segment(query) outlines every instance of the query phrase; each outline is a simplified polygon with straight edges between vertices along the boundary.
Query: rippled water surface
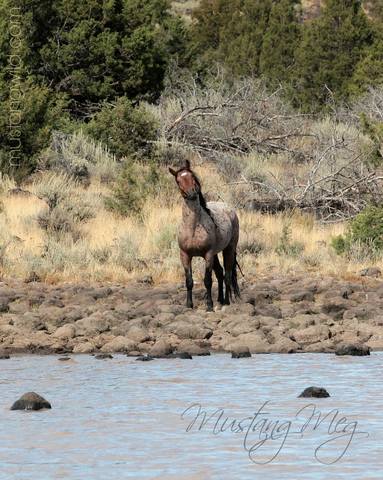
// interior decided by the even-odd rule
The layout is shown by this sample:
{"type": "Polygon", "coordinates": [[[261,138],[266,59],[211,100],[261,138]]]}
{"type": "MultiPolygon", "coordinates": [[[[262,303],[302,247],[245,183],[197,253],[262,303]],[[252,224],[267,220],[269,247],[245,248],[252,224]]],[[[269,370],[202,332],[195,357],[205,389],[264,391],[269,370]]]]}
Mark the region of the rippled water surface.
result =
{"type": "Polygon", "coordinates": [[[0,386],[1,417],[0,442],[0,479],[67,479],[118,480],[126,478],[143,479],[322,479],[383,479],[383,414],[382,353],[375,353],[368,357],[339,357],[324,354],[258,355],[248,359],[233,360],[227,355],[143,362],[117,354],[112,360],[97,360],[91,356],[73,356],[71,362],[60,362],[56,356],[21,356],[1,361],[0,386]],[[13,401],[26,391],[36,391],[52,403],[52,410],[33,412],[9,411],[13,401]],[[330,392],[331,398],[309,400],[296,397],[304,388],[313,385],[323,386],[330,392]],[[204,411],[206,422],[201,426],[204,411]]]}

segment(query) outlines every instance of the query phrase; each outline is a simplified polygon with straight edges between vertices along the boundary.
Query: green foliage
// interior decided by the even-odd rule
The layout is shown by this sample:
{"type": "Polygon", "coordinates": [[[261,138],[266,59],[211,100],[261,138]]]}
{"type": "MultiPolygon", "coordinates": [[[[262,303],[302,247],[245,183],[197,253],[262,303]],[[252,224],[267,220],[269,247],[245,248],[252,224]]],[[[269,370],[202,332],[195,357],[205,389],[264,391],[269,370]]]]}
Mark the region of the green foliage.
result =
{"type": "Polygon", "coordinates": [[[221,61],[231,73],[237,75],[259,74],[259,64],[264,34],[267,27],[272,3],[271,0],[259,0],[255,2],[251,0],[202,0],[200,6],[194,13],[195,23],[192,30],[192,41],[195,52],[201,54],[201,61],[210,64],[214,61],[221,61]]]}
{"type": "Polygon", "coordinates": [[[86,132],[95,139],[104,143],[109,149],[114,154],[118,157],[134,157],[141,158],[150,156],[153,149],[153,142],[156,138],[158,125],[156,120],[143,105],[136,107],[125,97],[120,97],[115,104],[104,106],[92,119],[86,127],[86,132]]]}
{"type": "Polygon", "coordinates": [[[282,232],[277,246],[275,249],[276,253],[281,256],[287,256],[296,257],[301,254],[304,250],[304,246],[301,242],[293,241],[291,239],[291,228],[289,224],[285,224],[282,229],[282,232]]]}
{"type": "Polygon", "coordinates": [[[130,159],[126,159],[125,163],[121,172],[116,181],[112,193],[112,197],[106,198],[106,207],[114,211],[123,216],[131,214],[136,215],[140,214],[143,206],[148,197],[155,197],[159,191],[163,189],[169,181],[168,176],[163,174],[154,163],[146,164],[135,162],[130,159]]]}
{"type": "Polygon", "coordinates": [[[343,235],[337,235],[331,239],[331,246],[339,256],[343,254],[347,251],[348,245],[346,239],[343,235]]]}
{"type": "Polygon", "coordinates": [[[331,244],[336,253],[349,255],[357,250],[363,252],[365,256],[376,256],[377,252],[383,251],[383,206],[369,206],[359,214],[349,223],[345,236],[340,235],[333,238],[331,244]]]}
{"type": "Polygon", "coordinates": [[[38,196],[47,203],[47,208],[39,214],[37,220],[40,227],[47,231],[48,235],[58,238],[63,234],[70,235],[74,241],[78,241],[81,237],[80,224],[87,221],[95,216],[95,206],[78,190],[78,183],[66,175],[49,174],[43,176],[35,185],[35,189],[38,196]]]}
{"type": "Polygon", "coordinates": [[[360,95],[366,91],[368,86],[383,85],[383,29],[376,38],[372,46],[366,49],[363,56],[356,66],[351,83],[351,91],[354,96],[360,95]]]}
{"type": "Polygon", "coordinates": [[[298,12],[299,0],[281,0],[274,3],[271,9],[267,29],[263,37],[262,50],[260,56],[260,72],[268,78],[272,85],[276,85],[287,80],[294,66],[295,52],[299,42],[301,29],[299,11],[298,12]]]}
{"type": "Polygon", "coordinates": [[[325,108],[330,90],[336,100],[348,99],[350,78],[366,48],[373,43],[373,31],[372,26],[362,8],[360,0],[326,0],[320,16],[316,19],[306,24],[304,28],[302,41],[296,53],[297,63],[294,74],[296,84],[292,94],[295,105],[306,111],[325,108]]]}
{"type": "MultiPolygon", "coordinates": [[[[159,95],[169,59],[175,52],[176,45],[182,50],[184,32],[179,21],[170,14],[168,0],[151,0],[144,2],[137,0],[124,0],[103,2],[99,0],[86,0],[79,2],[72,0],[57,0],[53,5],[51,33],[38,51],[44,70],[43,75],[45,80],[53,83],[56,89],[68,93],[72,99],[82,106],[89,102],[98,102],[104,100],[110,100],[126,94],[129,98],[154,99],[159,95]]],[[[76,111],[81,115],[81,107],[76,111]]]]}
{"type": "Polygon", "coordinates": [[[34,170],[39,152],[48,145],[52,131],[57,128],[68,132],[72,127],[69,117],[66,111],[67,103],[65,96],[56,94],[47,87],[42,87],[28,81],[18,84],[6,84],[0,85],[0,168],[1,172],[13,175],[20,179],[34,170]]]}

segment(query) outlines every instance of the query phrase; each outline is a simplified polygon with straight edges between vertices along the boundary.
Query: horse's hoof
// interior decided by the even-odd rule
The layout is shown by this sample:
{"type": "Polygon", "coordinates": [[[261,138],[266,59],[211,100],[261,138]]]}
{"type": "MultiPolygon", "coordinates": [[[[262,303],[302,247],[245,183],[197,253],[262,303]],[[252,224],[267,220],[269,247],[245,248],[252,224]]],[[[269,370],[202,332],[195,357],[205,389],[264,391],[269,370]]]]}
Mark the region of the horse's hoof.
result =
{"type": "Polygon", "coordinates": [[[209,312],[213,312],[214,310],[213,311],[213,306],[211,305],[212,306],[207,306],[206,311],[209,312]]]}
{"type": "Polygon", "coordinates": [[[190,309],[193,309],[193,304],[187,304],[186,307],[190,309]]]}

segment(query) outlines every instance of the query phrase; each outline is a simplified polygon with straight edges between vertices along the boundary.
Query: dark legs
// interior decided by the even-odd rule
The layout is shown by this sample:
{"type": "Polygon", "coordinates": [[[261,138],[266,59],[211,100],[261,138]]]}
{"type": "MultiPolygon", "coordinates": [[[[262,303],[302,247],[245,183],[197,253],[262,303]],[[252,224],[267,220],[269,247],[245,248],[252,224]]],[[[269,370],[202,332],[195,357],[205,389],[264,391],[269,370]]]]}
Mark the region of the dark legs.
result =
{"type": "Polygon", "coordinates": [[[224,278],[223,269],[219,261],[218,255],[214,255],[213,269],[214,271],[217,279],[218,285],[218,301],[222,306],[224,303],[224,293],[223,288],[224,278]]]}
{"type": "Polygon", "coordinates": [[[235,269],[235,250],[229,245],[223,252],[225,275],[224,279],[225,283],[225,295],[224,302],[226,305],[230,305],[230,300],[232,296],[232,291],[231,289],[232,285],[232,281],[233,269],[235,269]]]}
{"type": "Polygon", "coordinates": [[[180,253],[181,261],[184,268],[185,274],[187,293],[187,299],[186,306],[189,308],[193,308],[192,292],[193,286],[192,268],[191,265],[191,257],[181,250],[180,253]]]}
{"type": "Polygon", "coordinates": [[[212,288],[212,273],[214,262],[214,256],[207,254],[205,257],[205,272],[204,283],[206,290],[206,303],[207,311],[213,311],[213,304],[211,292],[212,288]]]}

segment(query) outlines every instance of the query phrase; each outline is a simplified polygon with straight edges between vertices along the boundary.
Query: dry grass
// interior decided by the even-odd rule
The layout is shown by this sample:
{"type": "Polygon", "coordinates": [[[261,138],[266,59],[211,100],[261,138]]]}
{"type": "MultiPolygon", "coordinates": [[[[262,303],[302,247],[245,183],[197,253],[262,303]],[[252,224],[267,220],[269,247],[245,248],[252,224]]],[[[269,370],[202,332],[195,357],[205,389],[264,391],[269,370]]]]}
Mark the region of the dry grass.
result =
{"type": "MultiPolygon", "coordinates": [[[[8,185],[3,178],[0,199],[2,207],[0,214],[0,272],[3,276],[27,279],[34,271],[42,280],[50,282],[71,281],[124,281],[150,274],[155,282],[172,281],[181,281],[183,277],[176,238],[177,225],[181,217],[181,199],[174,185],[174,198],[149,198],[146,202],[141,217],[120,217],[107,210],[102,204],[102,196],[108,194],[108,186],[95,180],[87,189],[78,184],[74,199],[83,197],[92,198],[97,207],[94,218],[80,224],[81,237],[76,240],[67,234],[53,236],[39,226],[37,218],[47,207],[46,203],[35,196],[12,196],[7,193],[8,185]]],[[[324,225],[315,222],[313,218],[297,212],[288,214],[268,215],[239,210],[241,230],[239,249],[239,262],[247,278],[254,278],[261,273],[295,273],[307,271],[342,277],[350,277],[367,265],[359,260],[351,261],[336,255],[330,245],[331,238],[343,232],[345,227],[341,224],[324,225]]],[[[196,171],[204,181],[204,190],[211,199],[228,199],[236,197],[212,166],[196,166],[196,171]]],[[[196,280],[201,282],[203,265],[202,259],[195,259],[194,266],[196,280]]],[[[31,185],[30,190],[35,191],[39,190],[39,185],[31,185]]]]}

